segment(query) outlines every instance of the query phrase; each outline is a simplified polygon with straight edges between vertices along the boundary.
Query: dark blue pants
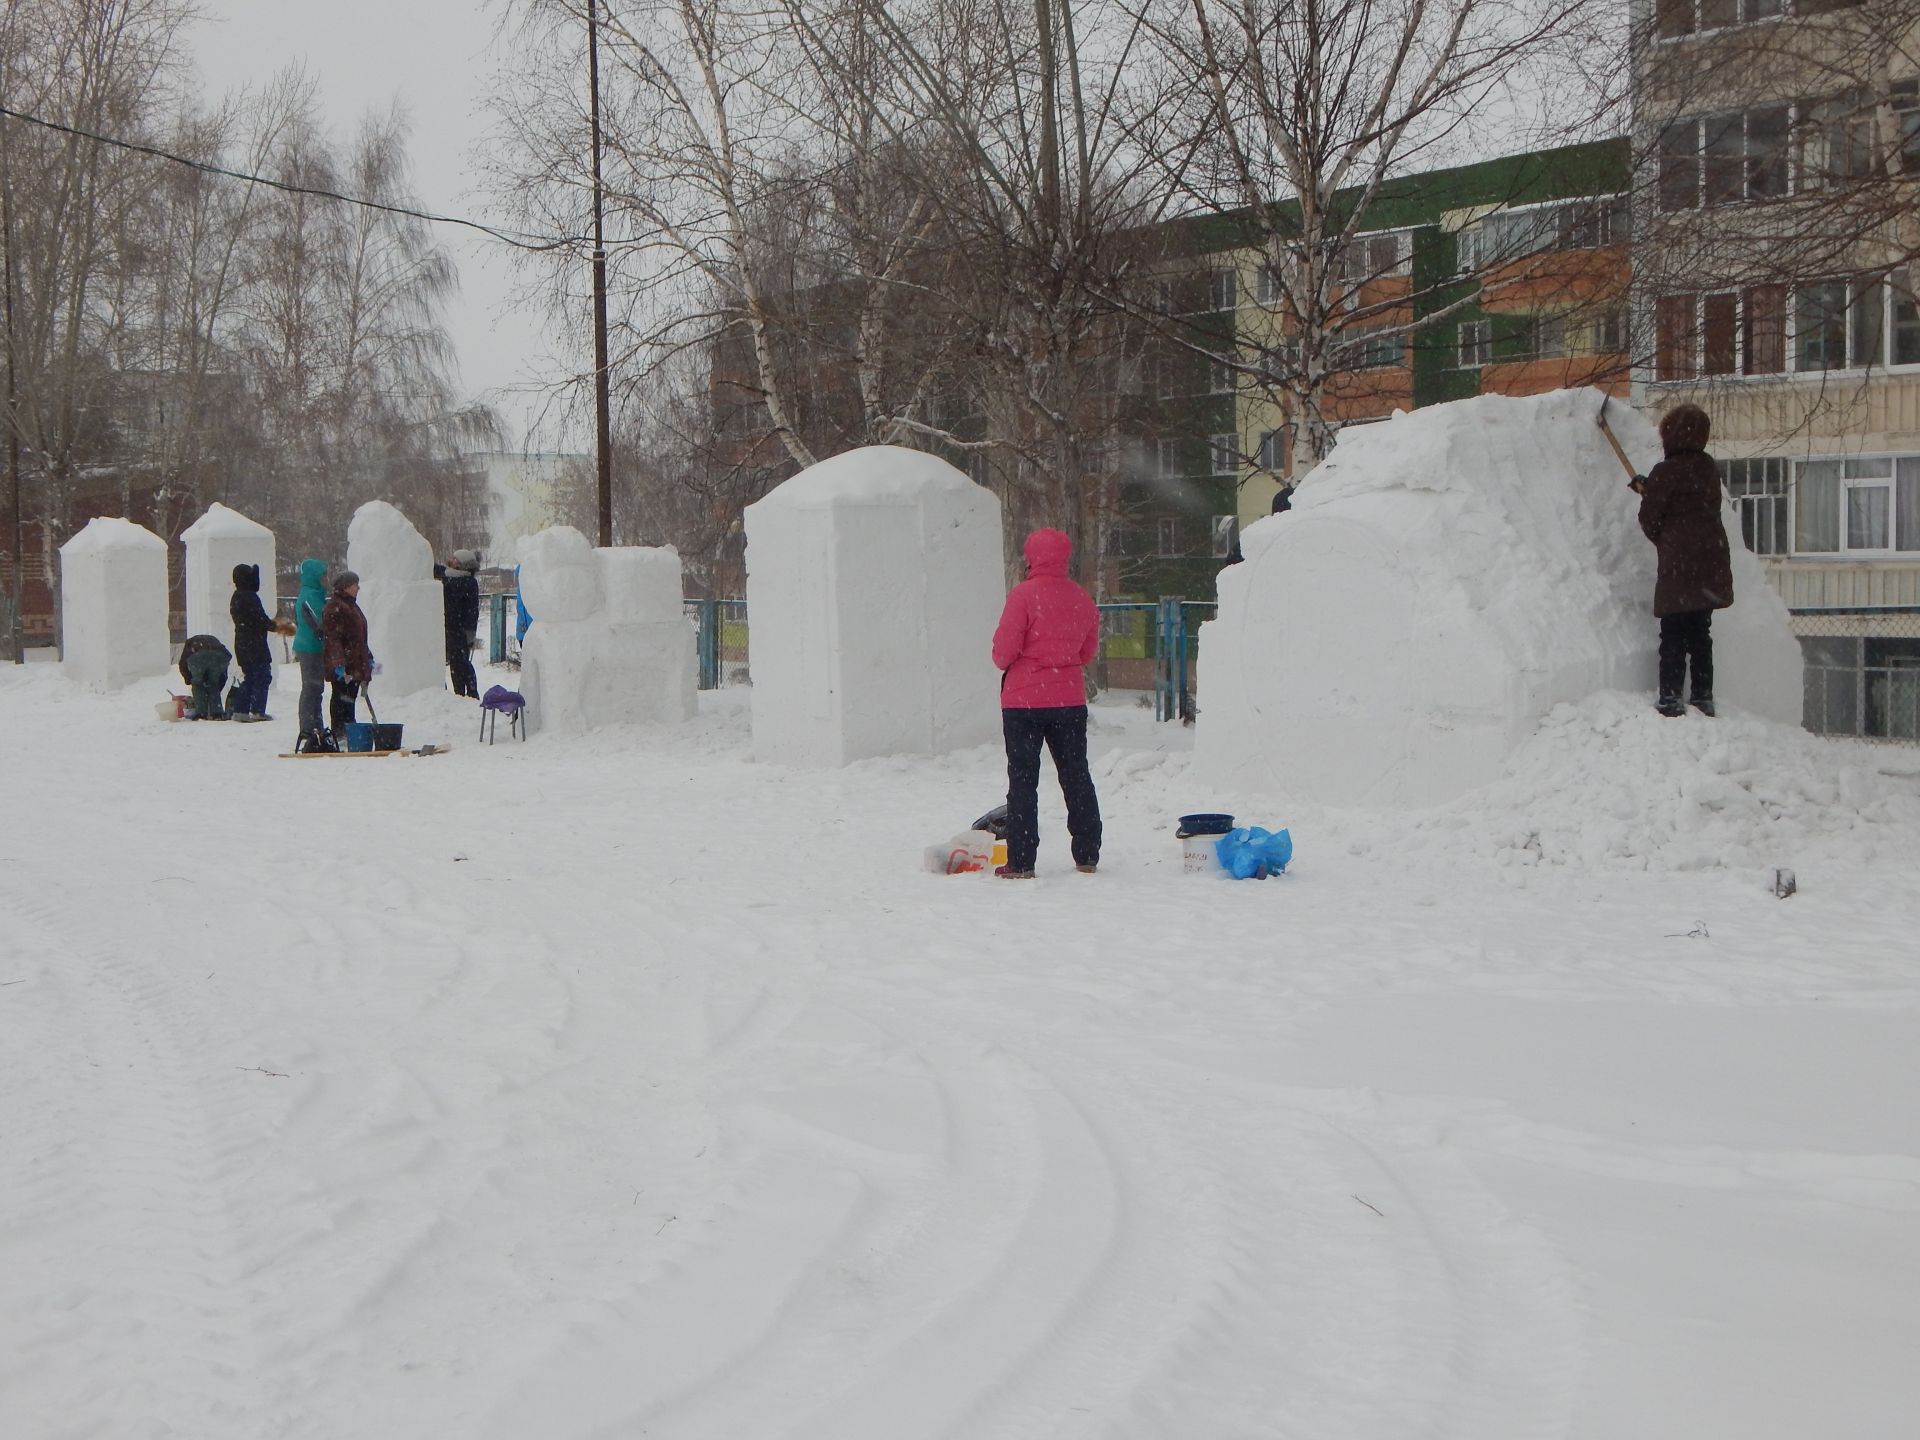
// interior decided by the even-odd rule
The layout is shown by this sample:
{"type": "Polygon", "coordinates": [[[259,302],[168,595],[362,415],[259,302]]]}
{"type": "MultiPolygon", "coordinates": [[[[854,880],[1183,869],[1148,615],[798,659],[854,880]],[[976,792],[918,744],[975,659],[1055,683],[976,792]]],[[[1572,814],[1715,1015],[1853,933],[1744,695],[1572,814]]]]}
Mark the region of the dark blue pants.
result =
{"type": "Polygon", "coordinates": [[[1038,785],[1042,744],[1051,754],[1066,804],[1072,856],[1076,865],[1097,865],[1102,839],[1102,822],[1088,762],[1087,739],[1088,708],[1081,706],[1002,710],[1008,769],[1008,867],[1015,870],[1033,870],[1038,850],[1038,785]]]}
{"type": "Polygon", "coordinates": [[[1711,632],[1712,610],[1698,610],[1667,615],[1660,619],[1659,688],[1661,700],[1676,703],[1682,698],[1683,683],[1691,676],[1690,699],[1712,703],[1713,695],[1713,656],[1711,632]]]}
{"type": "Polygon", "coordinates": [[[271,683],[272,667],[269,659],[250,666],[242,666],[242,681],[235,687],[231,700],[231,710],[237,714],[265,714],[271,683]]]}

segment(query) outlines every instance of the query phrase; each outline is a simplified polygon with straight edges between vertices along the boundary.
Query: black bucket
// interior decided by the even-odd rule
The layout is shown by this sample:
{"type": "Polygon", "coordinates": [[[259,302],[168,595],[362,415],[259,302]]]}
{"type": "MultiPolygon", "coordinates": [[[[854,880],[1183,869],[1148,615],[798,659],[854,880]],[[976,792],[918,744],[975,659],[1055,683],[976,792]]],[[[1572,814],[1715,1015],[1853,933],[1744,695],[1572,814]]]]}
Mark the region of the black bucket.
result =
{"type": "Polygon", "coordinates": [[[372,748],[376,751],[389,751],[403,748],[403,725],[398,723],[375,723],[370,727],[372,731],[372,748]]]}

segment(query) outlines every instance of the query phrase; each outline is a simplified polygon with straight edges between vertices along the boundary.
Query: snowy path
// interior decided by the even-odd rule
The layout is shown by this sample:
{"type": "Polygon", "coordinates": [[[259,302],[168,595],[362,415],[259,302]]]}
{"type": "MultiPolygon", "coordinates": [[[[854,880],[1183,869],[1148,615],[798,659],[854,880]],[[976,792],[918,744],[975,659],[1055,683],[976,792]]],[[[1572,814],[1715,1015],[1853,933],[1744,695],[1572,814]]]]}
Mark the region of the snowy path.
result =
{"type": "MultiPolygon", "coordinates": [[[[89,698],[36,671],[0,679],[0,730],[9,751],[0,857],[0,1429],[26,1437],[671,1437],[675,1440],[1513,1437],[1886,1437],[1903,1432],[1920,1400],[1907,1358],[1920,1339],[1919,898],[1903,863],[1803,865],[1806,894],[1779,905],[1746,873],[1519,872],[1467,856],[1443,863],[1353,817],[1295,815],[1299,873],[1265,887],[1182,876],[1167,823],[1193,796],[1178,735],[1114,714],[1097,749],[1111,844],[1099,877],[1052,873],[1027,888],[917,873],[918,851],[989,805],[1000,782],[989,754],[810,775],[749,764],[737,696],[720,696],[688,731],[476,749],[451,701],[414,702],[415,735],[444,714],[457,749],[430,762],[277,762],[286,727],[158,727],[134,698],[89,698]]],[[[1920,831],[1873,831],[1891,857],[1920,831]]]]}

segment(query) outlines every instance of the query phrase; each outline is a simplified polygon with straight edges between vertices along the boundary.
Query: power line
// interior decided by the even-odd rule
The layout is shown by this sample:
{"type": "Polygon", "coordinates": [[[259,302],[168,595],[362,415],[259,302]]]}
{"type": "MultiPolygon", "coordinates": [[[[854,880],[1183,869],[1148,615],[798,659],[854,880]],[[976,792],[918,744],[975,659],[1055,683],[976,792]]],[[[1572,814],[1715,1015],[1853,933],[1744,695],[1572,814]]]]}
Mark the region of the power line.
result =
{"type": "Polygon", "coordinates": [[[505,231],[478,221],[419,210],[217,166],[153,146],[95,132],[18,111],[0,103],[0,115],[63,134],[173,163],[212,175],[262,185],[289,194],[306,195],[437,224],[453,225],[472,229],[523,251],[546,253],[586,242],[584,237],[570,236],[552,239],[515,231],[505,231]]]}

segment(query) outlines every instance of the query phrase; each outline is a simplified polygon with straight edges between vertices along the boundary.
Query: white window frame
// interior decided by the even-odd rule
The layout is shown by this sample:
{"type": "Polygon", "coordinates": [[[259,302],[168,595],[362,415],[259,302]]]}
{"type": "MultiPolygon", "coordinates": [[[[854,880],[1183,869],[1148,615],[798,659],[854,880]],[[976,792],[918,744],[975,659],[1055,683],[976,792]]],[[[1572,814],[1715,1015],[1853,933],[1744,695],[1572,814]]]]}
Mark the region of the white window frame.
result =
{"type": "Polygon", "coordinates": [[[1209,271],[1208,280],[1209,310],[1214,311],[1231,311],[1237,309],[1239,304],[1238,270],[1231,266],[1216,266],[1209,271]]]}
{"type": "Polygon", "coordinates": [[[1267,260],[1263,259],[1256,268],[1254,291],[1256,304],[1267,306],[1275,305],[1281,299],[1282,289],[1278,277],[1267,260]]]}
{"type": "Polygon", "coordinates": [[[1154,553],[1156,557],[1176,557],[1181,554],[1178,532],[1179,522],[1177,517],[1161,516],[1156,519],[1154,553]]]}
{"type": "Polygon", "coordinates": [[[1783,557],[1791,553],[1793,530],[1791,462],[1781,455],[1720,460],[1723,483],[1739,514],[1741,541],[1752,554],[1783,557]]]}
{"type": "Polygon", "coordinates": [[[1687,0],[1694,15],[1694,27],[1686,31],[1670,35],[1660,33],[1658,29],[1658,12],[1656,8],[1652,30],[1654,43],[1668,45],[1689,43],[1703,36],[1720,34],[1733,29],[1778,22],[1794,12],[1796,7],[1791,0],[1774,0],[1776,8],[1769,14],[1753,14],[1765,0],[1738,0],[1734,7],[1736,18],[1724,25],[1705,26],[1702,22],[1703,5],[1697,0],[1687,0]]]}
{"type": "Polygon", "coordinates": [[[1479,369],[1493,362],[1493,327],[1490,318],[1459,322],[1456,328],[1456,369],[1479,369]]]}
{"type": "Polygon", "coordinates": [[[1915,359],[1896,362],[1896,312],[1903,297],[1913,306],[1915,317],[1908,327],[1920,343],[1920,284],[1901,278],[1897,270],[1889,274],[1808,277],[1786,288],[1783,336],[1785,366],[1782,370],[1748,373],[1746,294],[1751,287],[1737,284],[1718,289],[1673,293],[1690,296],[1694,305],[1692,375],[1661,379],[1650,363],[1650,383],[1658,385],[1696,385],[1702,382],[1778,382],[1788,380],[1820,382],[1832,377],[1857,376],[1880,372],[1901,375],[1920,374],[1920,348],[1914,349],[1915,359]],[[1839,363],[1822,367],[1801,367],[1799,344],[1802,294],[1815,286],[1839,286],[1844,294],[1839,363]],[[1735,364],[1733,370],[1709,375],[1705,369],[1706,347],[1705,300],[1712,295],[1733,295],[1736,305],[1735,364]],[[1880,309],[1878,358],[1855,364],[1857,328],[1856,303],[1863,285],[1876,285],[1880,309]]]}
{"type": "Polygon", "coordinates": [[[1172,478],[1181,475],[1180,454],[1181,442],[1178,437],[1162,437],[1157,440],[1156,451],[1156,473],[1163,478],[1172,478]]]}
{"type": "Polygon", "coordinates": [[[1240,468],[1240,447],[1238,434],[1230,432],[1220,432],[1209,436],[1209,451],[1210,475],[1238,475],[1240,468]]]}
{"type": "Polygon", "coordinates": [[[1225,360],[1217,357],[1210,357],[1208,364],[1208,381],[1209,393],[1215,395],[1235,393],[1236,385],[1236,373],[1232,364],[1225,360]]]}
{"type": "Polygon", "coordinates": [[[1907,523],[1914,528],[1916,543],[1913,548],[1898,548],[1903,514],[1901,495],[1904,480],[1912,482],[1914,504],[1920,507],[1920,456],[1880,453],[1842,457],[1817,456],[1799,460],[1793,466],[1792,530],[1789,538],[1792,556],[1835,560],[1888,559],[1920,562],[1920,528],[1911,517],[1907,523]],[[1809,469],[1814,466],[1838,466],[1839,474],[1829,477],[1835,485],[1835,549],[1801,548],[1802,512],[1808,491],[1809,469]],[[1854,545],[1851,534],[1852,495],[1873,490],[1886,491],[1886,546],[1854,545]]]}
{"type": "Polygon", "coordinates": [[[1284,430],[1270,429],[1261,432],[1256,453],[1256,468],[1262,472],[1278,476],[1283,473],[1285,452],[1284,430]]]}
{"type": "Polygon", "coordinates": [[[1354,236],[1338,257],[1337,276],[1339,283],[1350,286],[1392,277],[1404,276],[1410,273],[1413,232],[1405,228],[1362,232],[1354,236]],[[1391,266],[1375,269],[1369,253],[1374,242],[1390,239],[1395,246],[1395,259],[1391,266]]]}

